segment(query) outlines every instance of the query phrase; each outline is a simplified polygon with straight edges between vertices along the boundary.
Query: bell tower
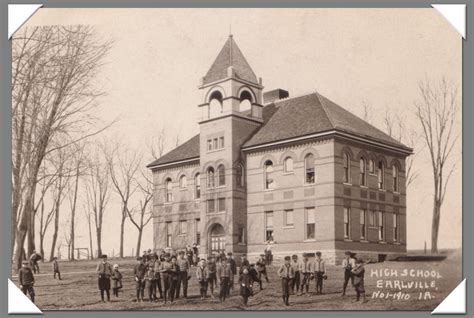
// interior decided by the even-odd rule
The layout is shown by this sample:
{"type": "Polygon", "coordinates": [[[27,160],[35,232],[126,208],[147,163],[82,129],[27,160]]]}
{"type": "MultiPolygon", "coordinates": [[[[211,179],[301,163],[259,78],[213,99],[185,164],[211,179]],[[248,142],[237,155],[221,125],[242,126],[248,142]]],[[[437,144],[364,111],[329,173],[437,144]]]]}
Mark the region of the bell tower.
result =
{"type": "Polygon", "coordinates": [[[231,34],[206,74],[202,79],[199,88],[202,93],[201,102],[198,106],[201,110],[200,131],[200,153],[202,193],[201,198],[201,213],[202,235],[201,246],[207,254],[222,250],[230,251],[237,255],[246,253],[246,237],[247,219],[245,173],[245,159],[241,151],[241,146],[263,124],[262,80],[258,79],[235,42],[231,34]]]}

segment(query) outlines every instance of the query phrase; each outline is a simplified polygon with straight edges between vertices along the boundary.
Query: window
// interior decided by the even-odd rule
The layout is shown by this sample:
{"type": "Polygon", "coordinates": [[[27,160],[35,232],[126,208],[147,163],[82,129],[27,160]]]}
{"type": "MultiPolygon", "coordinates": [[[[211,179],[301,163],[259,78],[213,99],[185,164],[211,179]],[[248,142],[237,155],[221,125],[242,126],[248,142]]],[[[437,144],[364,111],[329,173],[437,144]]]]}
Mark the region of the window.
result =
{"type": "Polygon", "coordinates": [[[315,239],[315,208],[307,208],[305,209],[306,215],[306,239],[309,240],[315,239]]]}
{"type": "Polygon", "coordinates": [[[219,139],[215,138],[213,140],[213,149],[218,149],[218,140],[219,139]]]}
{"type": "Polygon", "coordinates": [[[360,239],[366,239],[367,234],[366,223],[366,210],[360,210],[360,239]]]}
{"type": "Polygon", "coordinates": [[[369,222],[369,226],[374,227],[376,226],[375,218],[375,214],[374,211],[369,211],[368,214],[369,218],[368,216],[369,222]]]}
{"type": "Polygon", "coordinates": [[[375,174],[375,164],[374,160],[369,160],[369,173],[371,174],[375,174]]]}
{"type": "Polygon", "coordinates": [[[223,136],[219,138],[219,147],[220,149],[224,148],[224,144],[225,146],[224,142],[224,138],[223,136]]]}
{"type": "Polygon", "coordinates": [[[274,183],[272,175],[273,169],[273,164],[271,160],[267,160],[264,165],[265,184],[265,189],[273,189],[274,187],[274,183]]]}
{"type": "Polygon", "coordinates": [[[179,234],[182,235],[186,235],[187,233],[187,221],[185,220],[183,220],[179,222],[179,234]]]}
{"type": "Polygon", "coordinates": [[[380,189],[384,189],[384,165],[382,161],[379,161],[378,166],[377,174],[378,178],[378,188],[380,189]]]}
{"type": "Polygon", "coordinates": [[[239,187],[244,187],[243,173],[243,169],[241,165],[239,163],[236,168],[236,185],[239,187]]]}
{"type": "Polygon", "coordinates": [[[344,238],[349,239],[350,237],[350,208],[345,207],[344,210],[344,238]]]}
{"type": "Polygon", "coordinates": [[[379,241],[383,241],[385,240],[385,236],[384,219],[384,213],[380,211],[378,213],[378,225],[379,241]]]}
{"type": "Polygon", "coordinates": [[[289,172],[293,172],[293,158],[291,157],[286,157],[284,161],[284,172],[289,173],[289,172]]]}
{"type": "Polygon", "coordinates": [[[284,210],[284,222],[285,226],[294,226],[294,218],[293,209],[287,209],[289,210],[284,210]]]}
{"type": "Polygon", "coordinates": [[[360,184],[361,186],[365,186],[367,185],[366,178],[366,162],[364,158],[360,158],[360,184]]]}
{"type": "Polygon", "coordinates": [[[215,186],[215,182],[214,169],[213,167],[209,167],[207,171],[207,187],[210,188],[214,188],[215,186]]]}
{"type": "Polygon", "coordinates": [[[220,186],[224,186],[225,184],[225,169],[224,165],[219,165],[217,169],[218,177],[218,185],[220,186]]]}
{"type": "Polygon", "coordinates": [[[185,175],[182,175],[180,178],[179,185],[181,189],[187,188],[187,179],[185,175]]]}
{"type": "Polygon", "coordinates": [[[343,156],[343,169],[344,173],[343,182],[346,183],[350,183],[350,157],[348,153],[344,153],[343,156]]]}
{"type": "Polygon", "coordinates": [[[314,155],[312,154],[307,154],[305,158],[305,183],[310,184],[316,183],[315,182],[315,172],[314,159],[314,155]]]}
{"type": "Polygon", "coordinates": [[[196,235],[195,242],[197,245],[200,245],[200,219],[195,219],[195,231],[196,235]]]}
{"type": "Polygon", "coordinates": [[[392,167],[393,185],[393,190],[394,192],[398,192],[399,191],[398,178],[399,173],[398,172],[398,167],[397,165],[393,165],[392,167]]]}
{"type": "Polygon", "coordinates": [[[267,211],[269,212],[265,212],[265,231],[266,229],[265,236],[265,240],[268,241],[273,241],[273,211],[267,211]]]}
{"type": "Polygon", "coordinates": [[[245,227],[241,225],[238,228],[238,243],[243,244],[245,244],[245,227]]]}
{"type": "Polygon", "coordinates": [[[225,198],[219,198],[218,201],[218,212],[224,212],[226,209],[226,202],[225,198]]]}
{"type": "Polygon", "coordinates": [[[200,175],[198,172],[195,176],[195,199],[199,199],[201,194],[201,184],[200,175]]]}
{"type": "Polygon", "coordinates": [[[168,202],[172,202],[173,200],[172,186],[172,182],[170,178],[167,178],[165,182],[165,201],[168,202]]]}
{"type": "Polygon", "coordinates": [[[166,247],[171,247],[172,243],[172,237],[171,226],[171,222],[167,222],[165,223],[166,241],[166,247]]]}
{"type": "Polygon", "coordinates": [[[207,212],[210,213],[214,213],[215,211],[215,200],[213,199],[209,199],[207,202],[207,212]]]}
{"type": "Polygon", "coordinates": [[[207,150],[210,151],[213,149],[212,146],[212,140],[210,139],[208,140],[207,141],[207,150]]]}
{"type": "Polygon", "coordinates": [[[393,240],[394,242],[398,242],[399,240],[399,228],[398,226],[399,222],[399,218],[398,214],[393,214],[393,240]]]}

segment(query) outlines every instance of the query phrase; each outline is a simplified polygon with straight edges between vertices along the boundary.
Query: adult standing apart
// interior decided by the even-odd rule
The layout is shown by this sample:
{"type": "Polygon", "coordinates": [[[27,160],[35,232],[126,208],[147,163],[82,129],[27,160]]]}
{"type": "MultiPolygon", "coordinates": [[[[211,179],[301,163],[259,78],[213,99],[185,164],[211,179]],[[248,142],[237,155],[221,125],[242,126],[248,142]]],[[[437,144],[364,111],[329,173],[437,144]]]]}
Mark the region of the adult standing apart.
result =
{"type": "Polygon", "coordinates": [[[180,250],[179,255],[177,260],[177,264],[179,268],[179,273],[177,276],[178,278],[176,290],[176,299],[179,299],[180,289],[182,284],[183,296],[185,298],[187,298],[188,280],[190,277],[190,263],[186,257],[185,259],[185,252],[180,250]]]}
{"type": "Polygon", "coordinates": [[[160,271],[161,263],[160,259],[156,253],[155,252],[152,256],[151,264],[150,262],[149,266],[153,267],[154,275],[153,296],[155,301],[158,299],[156,295],[157,288],[160,296],[160,299],[163,298],[162,288],[160,271]]]}
{"type": "Polygon", "coordinates": [[[267,262],[268,265],[271,265],[273,260],[272,249],[272,247],[273,241],[269,240],[267,240],[265,249],[264,254],[265,254],[265,258],[267,262]]]}
{"type": "Polygon", "coordinates": [[[322,254],[319,250],[316,253],[316,259],[314,263],[314,275],[316,283],[316,294],[323,294],[322,290],[323,288],[323,280],[327,277],[326,275],[326,271],[325,262],[322,258],[322,254]]]}
{"type": "Polygon", "coordinates": [[[191,266],[194,265],[198,265],[193,262],[193,250],[190,245],[187,245],[186,248],[186,257],[188,261],[191,266]]]}
{"type": "Polygon", "coordinates": [[[220,282],[221,286],[220,293],[220,300],[221,302],[225,301],[227,295],[230,282],[233,278],[233,276],[230,265],[227,259],[226,258],[221,256],[221,264],[218,268],[218,275],[220,282]]]}
{"type": "Polygon", "coordinates": [[[210,290],[210,294],[213,299],[214,297],[214,288],[217,284],[217,267],[215,258],[213,255],[209,256],[208,255],[207,261],[208,259],[207,266],[207,280],[210,290]]]}
{"type": "Polygon", "coordinates": [[[356,266],[355,260],[352,256],[352,254],[349,250],[345,252],[345,257],[342,262],[342,267],[344,271],[344,277],[343,290],[341,296],[345,296],[346,290],[349,281],[350,279],[353,286],[354,282],[354,277],[352,273],[352,269],[356,266]]]}
{"type": "Polygon", "coordinates": [[[233,275],[232,276],[228,290],[227,296],[230,296],[230,292],[231,288],[233,291],[234,287],[234,278],[237,273],[237,269],[236,262],[233,257],[233,253],[232,252],[228,252],[227,255],[228,261],[233,275]]]}
{"type": "Polygon", "coordinates": [[[137,263],[134,268],[134,277],[136,284],[136,302],[142,301],[143,303],[144,299],[144,293],[146,280],[145,279],[145,275],[147,271],[147,267],[144,261],[143,257],[137,257],[137,263]]]}
{"type": "Polygon", "coordinates": [[[43,257],[39,254],[34,250],[33,250],[32,254],[31,254],[29,259],[31,268],[33,270],[34,274],[38,273],[39,275],[40,271],[38,263],[42,258],[43,257]]]}
{"type": "Polygon", "coordinates": [[[295,253],[292,257],[291,266],[293,267],[295,274],[295,276],[292,282],[291,289],[292,290],[292,294],[295,294],[295,288],[297,294],[300,288],[301,278],[300,272],[301,264],[301,263],[298,259],[298,257],[295,253]]]}
{"type": "Polygon", "coordinates": [[[107,259],[107,255],[103,254],[101,257],[101,261],[98,265],[96,269],[96,271],[98,275],[98,285],[100,292],[102,302],[105,302],[104,297],[104,292],[106,293],[107,297],[107,301],[110,301],[110,278],[112,274],[112,267],[110,263],[108,263],[107,259]]]}

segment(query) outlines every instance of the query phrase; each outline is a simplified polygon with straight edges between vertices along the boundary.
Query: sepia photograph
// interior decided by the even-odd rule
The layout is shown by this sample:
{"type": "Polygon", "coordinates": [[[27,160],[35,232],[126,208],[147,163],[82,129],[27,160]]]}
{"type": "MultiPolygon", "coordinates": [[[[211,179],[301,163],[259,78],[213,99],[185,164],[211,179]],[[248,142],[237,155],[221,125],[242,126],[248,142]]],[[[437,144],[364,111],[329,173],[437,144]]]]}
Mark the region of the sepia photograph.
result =
{"type": "Polygon", "coordinates": [[[11,280],[41,311],[224,311],[228,310],[277,311],[345,310],[350,311],[432,311],[463,281],[462,227],[462,35],[434,8],[45,8],[39,10],[11,36],[11,256],[11,280]]]}

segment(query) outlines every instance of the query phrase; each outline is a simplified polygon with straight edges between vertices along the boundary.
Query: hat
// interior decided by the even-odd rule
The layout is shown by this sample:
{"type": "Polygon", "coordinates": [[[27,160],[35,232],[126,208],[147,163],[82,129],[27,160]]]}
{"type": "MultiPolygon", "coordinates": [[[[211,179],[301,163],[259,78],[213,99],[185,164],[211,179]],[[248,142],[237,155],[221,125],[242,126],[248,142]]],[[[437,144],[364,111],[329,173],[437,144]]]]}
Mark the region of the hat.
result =
{"type": "Polygon", "coordinates": [[[53,260],[56,260],[57,259],[56,255],[54,258],[53,256],[53,260]]]}
{"type": "Polygon", "coordinates": [[[284,259],[285,261],[289,261],[291,259],[290,256],[285,256],[284,259]]]}
{"type": "Polygon", "coordinates": [[[176,256],[174,255],[170,258],[172,259],[176,259],[176,256]]]}
{"type": "Polygon", "coordinates": [[[351,255],[353,254],[349,251],[346,251],[345,254],[346,255],[350,256],[351,255]]]}
{"type": "Polygon", "coordinates": [[[255,263],[251,263],[251,264],[248,265],[250,266],[255,266],[255,263]]]}
{"type": "Polygon", "coordinates": [[[308,257],[308,254],[307,253],[303,253],[303,257],[308,257]]]}
{"type": "MultiPolygon", "coordinates": [[[[298,258],[299,257],[295,254],[293,254],[292,257],[294,259],[298,258]]],[[[304,254],[303,255],[304,257],[304,254]]]]}
{"type": "Polygon", "coordinates": [[[119,266],[118,264],[114,264],[113,267],[115,270],[117,268],[118,270],[119,266]]]}
{"type": "Polygon", "coordinates": [[[232,256],[233,255],[232,252],[228,252],[227,254],[228,256],[232,256]]]}
{"type": "Polygon", "coordinates": [[[320,251],[317,251],[316,254],[316,256],[321,256],[322,255],[320,251]]]}
{"type": "Polygon", "coordinates": [[[247,257],[247,255],[246,254],[242,254],[241,258],[242,257],[247,257]]]}
{"type": "Polygon", "coordinates": [[[151,251],[151,249],[148,249],[149,254],[151,251]]]}
{"type": "Polygon", "coordinates": [[[184,255],[185,253],[185,252],[181,250],[181,251],[178,252],[179,255],[184,255]]]}
{"type": "Polygon", "coordinates": [[[104,259],[108,257],[107,256],[106,254],[102,254],[101,257],[102,258],[104,259]]]}
{"type": "Polygon", "coordinates": [[[164,257],[165,255],[165,258],[169,258],[171,256],[170,253],[165,253],[164,257]]]}

